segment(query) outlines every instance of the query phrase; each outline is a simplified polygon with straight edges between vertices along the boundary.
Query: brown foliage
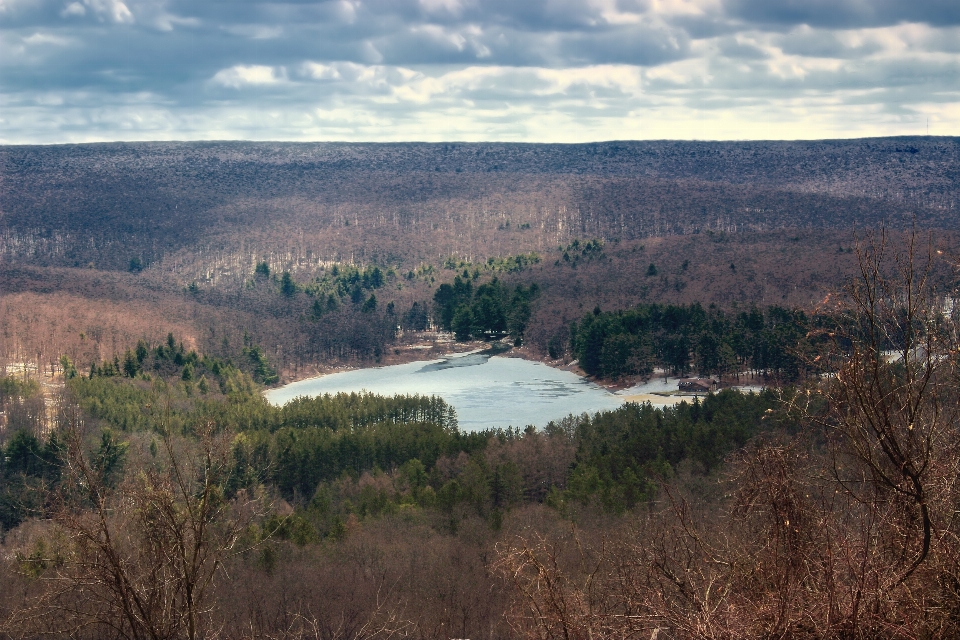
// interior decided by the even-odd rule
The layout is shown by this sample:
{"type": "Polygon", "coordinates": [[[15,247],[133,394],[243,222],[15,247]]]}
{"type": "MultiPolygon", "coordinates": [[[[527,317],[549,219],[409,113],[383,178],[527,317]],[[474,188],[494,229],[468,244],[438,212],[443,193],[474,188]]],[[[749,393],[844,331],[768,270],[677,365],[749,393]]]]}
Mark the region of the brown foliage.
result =
{"type": "Polygon", "coordinates": [[[414,517],[400,516],[367,523],[355,529],[343,543],[299,548],[288,545],[276,546],[276,563],[266,572],[261,559],[237,558],[228,568],[232,580],[220,591],[219,610],[222,636],[240,638],[391,638],[505,637],[509,630],[502,615],[509,594],[486,567],[493,554],[488,531],[482,523],[469,523],[458,537],[439,534],[414,517]]]}
{"type": "Polygon", "coordinates": [[[932,296],[926,263],[913,244],[891,264],[885,260],[883,238],[861,250],[862,277],[849,292],[850,318],[834,334],[843,353],[838,374],[794,398],[812,426],[807,434],[757,442],[731,459],[723,499],[710,505],[676,485],[665,485],[662,499],[650,515],[638,515],[632,525],[599,537],[589,529],[562,538],[522,535],[500,549],[499,570],[514,581],[517,597],[511,618],[520,636],[531,638],[651,637],[698,638],[914,638],[953,637],[960,633],[960,527],[955,516],[960,490],[957,485],[960,439],[955,316],[945,312],[941,297],[932,296]],[[885,357],[890,343],[895,344],[900,359],[885,357]]]}
{"type": "Polygon", "coordinates": [[[197,344],[197,332],[188,319],[178,318],[177,305],[164,304],[148,301],[117,301],[83,297],[66,292],[37,294],[26,292],[0,296],[0,357],[10,361],[39,363],[44,369],[57,368],[60,357],[65,354],[83,372],[91,363],[113,358],[142,339],[157,344],[172,332],[191,349],[197,344]]]}
{"type": "Polygon", "coordinates": [[[222,437],[215,435],[211,425],[201,426],[197,446],[166,436],[156,459],[141,451],[121,484],[114,490],[102,447],[97,457],[87,453],[81,423],[74,418],[60,430],[65,446],[62,470],[65,478],[55,497],[52,538],[59,540],[54,557],[31,556],[23,566],[37,575],[39,584],[28,585],[28,596],[4,626],[18,635],[46,635],[77,637],[157,638],[200,638],[211,634],[211,604],[217,575],[236,544],[254,504],[248,500],[226,501],[221,487],[229,465],[229,447],[222,437]]]}

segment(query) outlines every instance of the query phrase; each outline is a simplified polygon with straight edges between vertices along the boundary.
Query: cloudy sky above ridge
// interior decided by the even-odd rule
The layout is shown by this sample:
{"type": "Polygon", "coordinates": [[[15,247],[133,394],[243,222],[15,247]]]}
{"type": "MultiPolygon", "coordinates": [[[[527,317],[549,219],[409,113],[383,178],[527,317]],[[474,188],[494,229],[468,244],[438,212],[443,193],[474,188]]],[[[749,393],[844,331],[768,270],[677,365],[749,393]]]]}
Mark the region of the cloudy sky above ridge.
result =
{"type": "Polygon", "coordinates": [[[0,143],[40,143],[127,140],[216,139],[393,141],[483,140],[565,142],[618,139],[796,139],[925,134],[960,135],[960,0],[286,0],[0,0],[0,143]]]}

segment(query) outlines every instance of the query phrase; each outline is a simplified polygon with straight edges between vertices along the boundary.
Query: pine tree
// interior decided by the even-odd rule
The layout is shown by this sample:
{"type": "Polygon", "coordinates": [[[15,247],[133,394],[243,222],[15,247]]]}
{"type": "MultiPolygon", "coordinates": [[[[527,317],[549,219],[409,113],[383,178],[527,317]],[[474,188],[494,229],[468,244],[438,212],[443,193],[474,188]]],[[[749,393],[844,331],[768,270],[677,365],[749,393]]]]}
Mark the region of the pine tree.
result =
{"type": "Polygon", "coordinates": [[[288,272],[283,272],[281,279],[281,293],[287,297],[292,297],[297,292],[297,288],[296,284],[293,280],[291,274],[288,272]]]}

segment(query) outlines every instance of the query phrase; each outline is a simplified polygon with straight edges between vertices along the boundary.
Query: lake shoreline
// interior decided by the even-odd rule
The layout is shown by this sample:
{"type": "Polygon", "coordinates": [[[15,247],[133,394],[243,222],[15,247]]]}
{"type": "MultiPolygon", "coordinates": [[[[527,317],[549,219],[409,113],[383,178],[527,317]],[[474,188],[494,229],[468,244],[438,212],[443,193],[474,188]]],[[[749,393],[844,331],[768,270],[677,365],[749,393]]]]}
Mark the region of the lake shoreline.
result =
{"type": "MultiPolygon", "coordinates": [[[[295,383],[322,377],[327,375],[365,369],[372,369],[421,361],[427,362],[490,349],[493,343],[482,341],[456,342],[452,335],[441,332],[425,332],[419,341],[393,347],[377,361],[368,363],[324,365],[293,371],[288,369],[281,372],[281,381],[267,390],[275,389],[295,383]]],[[[538,362],[562,371],[568,371],[609,390],[621,387],[615,382],[596,380],[587,375],[576,365],[576,361],[556,360],[534,354],[527,346],[515,347],[510,346],[506,351],[494,354],[500,357],[517,358],[532,362],[538,362]]]]}
{"type": "Polygon", "coordinates": [[[520,357],[513,351],[482,343],[468,346],[483,347],[449,353],[446,358],[438,357],[391,365],[381,362],[380,366],[339,371],[335,373],[308,378],[265,391],[267,402],[279,407],[300,396],[313,397],[325,394],[368,392],[382,396],[417,395],[440,397],[456,410],[460,428],[469,431],[506,427],[545,426],[550,420],[561,419],[569,415],[617,409],[623,404],[623,399],[576,373],[555,368],[536,359],[520,357]]]}
{"type": "MultiPolygon", "coordinates": [[[[307,372],[284,376],[284,383],[265,390],[265,397],[276,396],[277,392],[291,385],[299,385],[313,381],[322,385],[321,379],[333,375],[364,371],[372,372],[386,368],[417,363],[427,366],[431,363],[439,364],[448,359],[468,356],[472,354],[525,361],[542,365],[558,373],[571,374],[581,381],[603,390],[610,399],[620,404],[631,403],[649,403],[656,407],[668,407],[706,395],[702,393],[680,393],[677,387],[678,378],[659,371],[650,377],[632,376],[614,380],[598,379],[585,373],[575,360],[552,359],[533,352],[527,347],[516,347],[500,342],[491,343],[483,341],[455,342],[451,334],[431,332],[417,335],[417,339],[395,347],[377,362],[367,365],[344,365],[315,368],[307,372]]],[[[744,381],[726,381],[720,388],[737,387],[744,391],[758,391],[764,384],[754,377],[744,381]]]]}
{"type": "Polygon", "coordinates": [[[432,340],[426,339],[416,343],[394,346],[378,360],[373,362],[353,364],[336,364],[315,366],[308,369],[291,371],[288,369],[281,372],[281,381],[276,385],[268,389],[275,389],[291,384],[321,377],[332,374],[364,369],[372,369],[420,361],[429,361],[457,355],[461,355],[483,349],[488,343],[475,341],[467,342],[456,342],[451,339],[447,340],[439,333],[440,338],[432,340]]]}

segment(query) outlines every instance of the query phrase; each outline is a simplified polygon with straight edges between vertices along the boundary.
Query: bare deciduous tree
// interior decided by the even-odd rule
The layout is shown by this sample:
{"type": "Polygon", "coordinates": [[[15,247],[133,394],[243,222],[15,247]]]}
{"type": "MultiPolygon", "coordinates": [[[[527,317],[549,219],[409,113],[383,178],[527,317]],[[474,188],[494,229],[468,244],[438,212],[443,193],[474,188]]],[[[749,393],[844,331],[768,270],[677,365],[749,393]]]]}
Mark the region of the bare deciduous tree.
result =
{"type": "Polygon", "coordinates": [[[850,287],[836,328],[827,332],[834,337],[833,375],[789,397],[800,406],[809,430],[798,435],[780,434],[759,439],[729,459],[725,498],[693,509],[698,497],[667,484],[649,514],[637,514],[633,523],[587,546],[576,540],[525,534],[501,549],[500,570],[516,584],[513,620],[520,636],[530,638],[669,637],[673,638],[954,637],[960,632],[960,531],[956,506],[960,501],[960,378],[957,365],[960,343],[950,293],[938,291],[933,282],[937,252],[919,252],[915,235],[909,237],[902,252],[889,252],[888,238],[881,232],[873,242],[860,245],[860,276],[850,287]],[[574,555],[593,558],[590,564],[569,561],[574,555]]]}
{"type": "Polygon", "coordinates": [[[836,480],[860,502],[882,501],[898,509],[897,528],[903,540],[903,552],[890,568],[897,570],[896,581],[900,584],[914,573],[930,554],[938,526],[934,505],[941,501],[939,478],[953,466],[960,441],[958,427],[957,332],[947,291],[935,292],[930,277],[937,255],[930,244],[921,251],[915,233],[911,235],[905,252],[890,256],[886,233],[881,231],[874,241],[858,247],[860,275],[848,288],[849,307],[845,325],[836,335],[847,346],[834,382],[826,393],[832,409],[825,423],[837,437],[836,480]]]}
{"type": "Polygon", "coordinates": [[[56,566],[41,576],[45,586],[35,600],[11,619],[12,627],[29,634],[52,633],[83,637],[111,637],[136,639],[195,638],[210,636],[212,590],[225,557],[232,553],[256,502],[244,497],[227,501],[223,488],[230,469],[229,442],[208,423],[199,426],[196,442],[164,435],[154,457],[146,452],[135,452],[122,481],[113,489],[111,475],[119,453],[103,442],[97,454],[87,452],[81,420],[74,418],[64,428],[63,484],[57,495],[55,521],[69,540],[56,566]]]}

